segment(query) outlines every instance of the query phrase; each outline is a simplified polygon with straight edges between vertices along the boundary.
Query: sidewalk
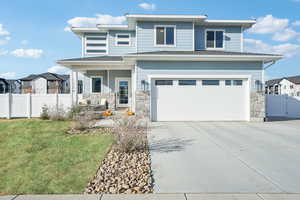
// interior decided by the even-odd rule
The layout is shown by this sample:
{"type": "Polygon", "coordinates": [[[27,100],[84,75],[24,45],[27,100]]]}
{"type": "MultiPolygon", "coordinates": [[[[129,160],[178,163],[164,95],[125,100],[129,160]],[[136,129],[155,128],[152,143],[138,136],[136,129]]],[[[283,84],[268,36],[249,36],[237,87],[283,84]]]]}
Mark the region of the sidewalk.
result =
{"type": "Polygon", "coordinates": [[[148,194],[142,195],[144,194],[138,195],[111,195],[107,194],[99,195],[20,195],[0,196],[0,200],[300,200],[300,193],[295,194],[275,193],[269,194],[271,193],[239,193],[235,194],[223,193],[179,193],[177,194],[148,194]]]}

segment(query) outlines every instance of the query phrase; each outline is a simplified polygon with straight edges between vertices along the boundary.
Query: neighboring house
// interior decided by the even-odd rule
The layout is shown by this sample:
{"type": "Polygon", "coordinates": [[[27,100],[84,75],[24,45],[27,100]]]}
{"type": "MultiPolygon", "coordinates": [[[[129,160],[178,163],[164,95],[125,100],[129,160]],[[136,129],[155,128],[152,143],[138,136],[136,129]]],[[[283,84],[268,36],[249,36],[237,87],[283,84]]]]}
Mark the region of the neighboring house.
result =
{"type": "Polygon", "coordinates": [[[20,80],[22,84],[22,93],[26,93],[45,94],[66,93],[70,93],[70,86],[69,75],[62,75],[46,72],[48,73],[37,74],[33,74],[21,79],[20,80]]]}
{"type": "Polygon", "coordinates": [[[7,93],[13,93],[17,94],[21,93],[21,82],[19,80],[7,79],[0,78],[0,94],[7,93]]]}
{"type": "MultiPolygon", "coordinates": [[[[160,15],[126,14],[128,24],[116,25],[99,25],[95,28],[85,28],[73,27],[72,31],[82,39],[82,57],[78,58],[60,60],[56,62],[73,70],[71,82],[76,82],[80,71],[84,76],[83,98],[90,99],[93,104],[99,103],[101,99],[107,99],[110,109],[127,108],[135,111],[137,115],[146,115],[153,121],[176,121],[199,120],[207,121],[220,120],[228,121],[233,120],[241,121],[260,120],[265,118],[263,83],[264,65],[282,59],[281,55],[254,53],[243,52],[243,32],[257,22],[253,20],[211,20],[203,15],[160,15]]],[[[72,84],[73,101],[76,102],[76,84],[72,84]]]]}
{"type": "Polygon", "coordinates": [[[0,94],[8,93],[9,89],[9,84],[7,80],[3,78],[0,78],[0,94]]]}
{"type": "Polygon", "coordinates": [[[290,77],[285,77],[277,79],[273,79],[268,81],[266,81],[265,88],[265,93],[268,94],[282,95],[286,94],[290,96],[296,96],[300,97],[300,76],[292,76],[290,77]]]}

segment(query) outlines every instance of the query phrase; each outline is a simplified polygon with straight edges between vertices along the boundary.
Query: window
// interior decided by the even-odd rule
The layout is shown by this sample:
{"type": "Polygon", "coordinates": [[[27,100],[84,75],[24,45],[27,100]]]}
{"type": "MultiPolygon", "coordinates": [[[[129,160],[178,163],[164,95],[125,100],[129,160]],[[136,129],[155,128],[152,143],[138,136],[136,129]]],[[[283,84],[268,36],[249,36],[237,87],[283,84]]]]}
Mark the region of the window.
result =
{"type": "Polygon", "coordinates": [[[206,48],[217,49],[223,49],[224,47],[224,31],[222,30],[207,30],[206,33],[206,48]]]}
{"type": "Polygon", "coordinates": [[[159,85],[157,86],[162,85],[173,85],[173,80],[155,80],[155,85],[159,85]]]}
{"type": "Polygon", "coordinates": [[[216,86],[220,84],[220,81],[218,80],[202,80],[202,85],[212,85],[216,86]]]}
{"type": "Polygon", "coordinates": [[[93,77],[91,78],[92,86],[92,93],[101,93],[102,89],[102,77],[93,77]]]}
{"type": "Polygon", "coordinates": [[[243,85],[243,81],[241,80],[233,80],[233,85],[236,86],[242,86],[243,85]]]}
{"type": "Polygon", "coordinates": [[[178,85],[186,86],[195,85],[196,85],[196,80],[178,80],[178,85]]]}
{"type": "Polygon", "coordinates": [[[130,43],[131,39],[130,38],[130,34],[116,34],[116,41],[115,45],[118,46],[128,46],[132,45],[130,43]]]}
{"type": "Polygon", "coordinates": [[[225,80],[225,85],[227,86],[231,86],[232,84],[232,80],[225,80]]]}
{"type": "Polygon", "coordinates": [[[155,34],[155,45],[162,46],[174,46],[175,44],[175,26],[156,26],[155,29],[156,33],[155,34]]]}
{"type": "Polygon", "coordinates": [[[300,92],[297,92],[297,96],[300,97],[300,92]]]}
{"type": "Polygon", "coordinates": [[[241,80],[225,80],[225,85],[228,86],[239,86],[243,85],[243,81],[241,80]]]}
{"type": "Polygon", "coordinates": [[[85,53],[90,54],[106,54],[107,52],[107,33],[87,33],[85,36],[85,53]]]}

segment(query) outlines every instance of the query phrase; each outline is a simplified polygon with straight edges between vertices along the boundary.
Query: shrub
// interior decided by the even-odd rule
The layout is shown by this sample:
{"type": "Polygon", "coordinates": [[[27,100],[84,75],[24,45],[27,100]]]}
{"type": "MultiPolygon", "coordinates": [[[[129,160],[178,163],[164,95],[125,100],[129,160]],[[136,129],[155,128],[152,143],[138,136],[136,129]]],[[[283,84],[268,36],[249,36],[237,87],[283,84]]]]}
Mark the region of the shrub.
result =
{"type": "Polygon", "coordinates": [[[43,120],[49,120],[50,118],[49,113],[49,109],[47,105],[43,105],[41,115],[40,113],[40,118],[43,120]]]}
{"type": "Polygon", "coordinates": [[[85,112],[81,114],[77,114],[75,117],[75,120],[73,124],[72,123],[72,128],[76,130],[82,131],[92,127],[94,124],[93,117],[94,119],[94,114],[91,112],[85,112]]]}
{"type": "Polygon", "coordinates": [[[67,116],[69,120],[76,120],[77,116],[78,116],[82,109],[81,108],[79,105],[73,105],[70,109],[67,115],[67,116]]]}
{"type": "Polygon", "coordinates": [[[67,118],[67,114],[63,107],[64,106],[53,106],[55,107],[50,107],[49,112],[50,120],[57,121],[65,121],[67,118]]]}
{"type": "Polygon", "coordinates": [[[137,151],[145,151],[147,147],[147,139],[146,135],[147,131],[147,124],[141,126],[140,121],[141,118],[137,118],[136,116],[120,116],[118,117],[114,117],[113,119],[114,123],[113,132],[115,136],[116,144],[116,149],[122,152],[126,152],[127,153],[137,151]]]}

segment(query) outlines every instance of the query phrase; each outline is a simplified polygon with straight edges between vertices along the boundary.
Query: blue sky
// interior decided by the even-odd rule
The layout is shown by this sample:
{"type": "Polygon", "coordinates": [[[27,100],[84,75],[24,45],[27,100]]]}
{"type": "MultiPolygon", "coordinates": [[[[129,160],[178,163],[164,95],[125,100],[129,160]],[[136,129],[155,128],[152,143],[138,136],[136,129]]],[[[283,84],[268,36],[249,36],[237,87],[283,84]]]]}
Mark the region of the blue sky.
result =
{"type": "Polygon", "coordinates": [[[249,51],[275,53],[282,53],[288,57],[267,70],[267,78],[272,78],[293,75],[300,75],[300,0],[250,0],[252,1],[232,0],[223,1],[215,0],[186,0],[182,1],[176,0],[171,1],[159,0],[148,1],[126,0],[111,1],[95,0],[86,0],[82,1],[76,0],[13,0],[2,2],[0,10],[0,76],[8,78],[19,78],[32,73],[41,73],[49,70],[53,72],[63,73],[64,69],[56,66],[55,61],[59,59],[77,57],[81,56],[81,44],[79,39],[72,33],[66,30],[68,26],[75,25],[86,26],[95,23],[116,23],[124,21],[123,15],[126,13],[193,14],[207,14],[209,19],[250,19],[254,18],[258,19],[258,25],[245,33],[245,48],[249,51]]]}

